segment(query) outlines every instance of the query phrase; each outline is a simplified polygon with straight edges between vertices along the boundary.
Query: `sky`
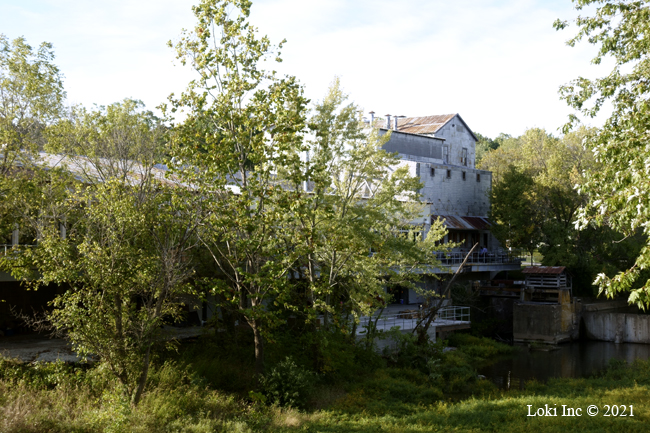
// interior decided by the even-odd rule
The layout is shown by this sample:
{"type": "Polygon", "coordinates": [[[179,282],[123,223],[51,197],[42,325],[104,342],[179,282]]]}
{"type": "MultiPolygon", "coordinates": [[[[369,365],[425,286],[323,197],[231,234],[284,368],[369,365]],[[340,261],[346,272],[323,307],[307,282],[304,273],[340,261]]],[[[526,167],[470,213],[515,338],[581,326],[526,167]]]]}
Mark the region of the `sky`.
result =
{"type": "MultiPolygon", "coordinates": [[[[473,131],[493,138],[502,132],[516,136],[535,126],[557,135],[571,110],[559,98],[558,88],[579,76],[594,77],[607,74],[608,64],[597,66],[589,64],[596,48],[585,43],[572,48],[564,43],[575,33],[575,27],[559,32],[552,25],[556,19],[569,20],[577,16],[570,0],[400,0],[253,0],[250,22],[275,43],[286,39],[278,72],[296,76],[304,86],[306,96],[315,102],[323,98],[334,77],[338,76],[348,97],[367,113],[413,116],[459,113],[473,131]]],[[[151,109],[166,101],[171,92],[181,93],[193,75],[191,70],[175,60],[175,51],[167,46],[168,41],[178,41],[182,28],[193,29],[196,22],[190,7],[199,0],[112,0],[99,2],[83,0],[0,0],[0,32],[11,39],[22,35],[33,47],[44,41],[52,42],[70,104],[108,105],[128,97],[142,100],[151,109]]],[[[597,126],[598,119],[589,122],[597,126]]]]}

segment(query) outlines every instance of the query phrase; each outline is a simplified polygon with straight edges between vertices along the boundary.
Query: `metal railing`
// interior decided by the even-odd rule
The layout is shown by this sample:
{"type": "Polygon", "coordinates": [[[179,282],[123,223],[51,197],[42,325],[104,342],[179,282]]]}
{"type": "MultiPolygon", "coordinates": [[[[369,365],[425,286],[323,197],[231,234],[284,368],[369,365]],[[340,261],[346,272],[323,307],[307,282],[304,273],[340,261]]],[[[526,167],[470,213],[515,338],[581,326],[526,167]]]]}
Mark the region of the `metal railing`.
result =
{"type": "MultiPolygon", "coordinates": [[[[403,330],[414,329],[421,318],[423,313],[417,310],[412,311],[406,311],[385,315],[381,315],[377,323],[377,329],[388,330],[396,326],[403,330]]],[[[434,319],[433,324],[441,324],[450,321],[455,321],[470,322],[470,307],[464,306],[450,306],[439,309],[434,319]]],[[[359,327],[364,327],[376,320],[376,316],[363,316],[360,319],[359,327]]]]}
{"type": "MultiPolygon", "coordinates": [[[[498,264],[519,263],[524,259],[523,255],[518,252],[491,252],[485,253],[475,252],[470,255],[467,262],[469,264],[498,264]]],[[[448,253],[440,253],[438,256],[438,260],[445,265],[460,265],[468,254],[465,252],[450,252],[448,253]]]]}
{"type": "Polygon", "coordinates": [[[470,322],[470,307],[466,306],[448,306],[450,307],[445,307],[439,310],[436,320],[465,321],[470,322]]]}
{"type": "Polygon", "coordinates": [[[29,244],[0,244],[0,254],[5,255],[7,255],[7,252],[11,250],[12,248],[17,247],[33,247],[37,245],[29,244]]]}

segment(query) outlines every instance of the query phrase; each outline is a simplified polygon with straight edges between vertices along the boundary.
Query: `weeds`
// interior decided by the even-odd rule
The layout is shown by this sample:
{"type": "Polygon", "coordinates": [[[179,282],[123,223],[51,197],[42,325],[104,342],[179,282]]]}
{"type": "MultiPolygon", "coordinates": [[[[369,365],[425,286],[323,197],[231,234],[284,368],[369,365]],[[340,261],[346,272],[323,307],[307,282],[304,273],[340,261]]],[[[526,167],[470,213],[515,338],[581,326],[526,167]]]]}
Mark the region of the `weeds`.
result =
{"type": "MultiPolygon", "coordinates": [[[[507,352],[510,348],[476,337],[456,335],[451,340],[458,350],[444,352],[433,346],[426,348],[428,360],[427,364],[405,365],[407,359],[418,359],[423,354],[411,353],[400,360],[399,356],[382,367],[375,357],[373,368],[349,381],[340,380],[341,375],[319,371],[319,380],[304,388],[314,390],[301,396],[304,409],[284,408],[272,404],[271,394],[251,378],[253,369],[246,356],[238,360],[237,349],[225,350],[210,339],[182,345],[177,352],[161,352],[153,367],[147,391],[135,409],[125,400],[116,383],[101,365],[80,367],[63,364],[27,364],[0,358],[0,433],[59,432],[314,432],[431,431],[514,432],[534,429],[541,432],[590,431],[645,431],[650,413],[650,362],[612,362],[602,374],[589,379],[555,379],[545,384],[530,382],[523,391],[500,391],[490,381],[477,379],[474,368],[478,361],[507,352]],[[601,417],[533,418],[527,416],[527,406],[542,407],[546,404],[585,408],[589,405],[621,404],[634,406],[634,417],[614,419],[601,417]],[[225,373],[212,371],[222,368],[244,381],[226,382],[225,373]],[[268,400],[250,398],[250,391],[263,396],[268,400]],[[228,393],[218,387],[224,383],[230,384],[228,393]]],[[[305,361],[279,361],[269,366],[269,377],[282,384],[285,377],[301,377],[306,370],[305,361]]],[[[360,357],[372,355],[350,349],[357,369],[361,372],[360,357]]],[[[328,356],[328,349],[315,347],[328,356]]]]}

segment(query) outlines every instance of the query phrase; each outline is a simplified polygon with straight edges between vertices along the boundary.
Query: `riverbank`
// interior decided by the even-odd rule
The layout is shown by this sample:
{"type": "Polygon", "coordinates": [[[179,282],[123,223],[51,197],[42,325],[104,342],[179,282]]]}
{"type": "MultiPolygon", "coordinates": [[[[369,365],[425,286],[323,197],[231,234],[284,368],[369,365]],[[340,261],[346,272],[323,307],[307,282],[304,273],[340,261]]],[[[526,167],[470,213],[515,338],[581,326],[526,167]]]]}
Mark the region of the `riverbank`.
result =
{"type": "MultiPolygon", "coordinates": [[[[546,383],[528,382],[524,390],[503,391],[488,380],[478,378],[472,366],[507,349],[488,340],[462,336],[456,338],[459,348],[429,359],[428,373],[403,365],[411,355],[410,365],[418,365],[417,353],[404,353],[399,357],[370,358],[371,353],[352,353],[335,346],[339,364],[329,363],[341,371],[320,374],[321,380],[313,385],[305,410],[282,408],[269,402],[271,394],[250,391],[257,387],[248,362],[234,363],[234,359],[244,360],[235,348],[203,340],[181,346],[177,352],[160,352],[147,391],[139,407],[133,408],[123,399],[110,374],[102,367],[82,367],[63,364],[28,364],[5,360],[0,361],[0,431],[4,433],[31,432],[154,432],[177,431],[206,432],[337,432],[520,431],[533,428],[539,431],[647,431],[650,402],[650,363],[646,361],[632,363],[613,362],[601,376],[583,379],[554,379],[546,383]],[[598,415],[589,416],[586,411],[593,404],[599,409],[598,415]],[[574,416],[562,416],[562,407],[573,410],[574,416]],[[544,416],[529,416],[542,408],[544,416]],[[619,416],[611,416],[615,404],[619,416]]],[[[271,358],[281,356],[279,350],[271,358]]]]}

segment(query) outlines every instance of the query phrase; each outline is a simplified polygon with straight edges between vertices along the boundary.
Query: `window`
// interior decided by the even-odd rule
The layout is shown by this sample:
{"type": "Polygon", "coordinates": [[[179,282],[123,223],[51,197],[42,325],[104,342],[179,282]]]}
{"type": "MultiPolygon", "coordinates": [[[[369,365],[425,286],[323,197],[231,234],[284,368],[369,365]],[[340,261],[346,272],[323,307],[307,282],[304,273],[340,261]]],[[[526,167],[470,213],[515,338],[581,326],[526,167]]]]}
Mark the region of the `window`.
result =
{"type": "Polygon", "coordinates": [[[420,163],[416,163],[416,176],[419,177],[420,175],[420,163]]]}
{"type": "Polygon", "coordinates": [[[476,181],[479,182],[480,182],[480,173],[477,173],[476,176],[476,181]]]}
{"type": "Polygon", "coordinates": [[[462,173],[462,180],[465,181],[466,179],[466,173],[464,170],[462,173]]]}
{"type": "Polygon", "coordinates": [[[449,149],[447,145],[443,146],[443,161],[444,163],[448,163],[448,157],[449,149]]]}
{"type": "Polygon", "coordinates": [[[435,168],[433,167],[431,167],[430,172],[430,176],[433,177],[435,176],[435,168]]]}
{"type": "Polygon", "coordinates": [[[468,164],[467,152],[467,148],[463,148],[461,154],[461,165],[467,166],[468,164]]]}
{"type": "Polygon", "coordinates": [[[451,170],[448,169],[447,172],[447,178],[450,179],[451,177],[451,170]]]}

